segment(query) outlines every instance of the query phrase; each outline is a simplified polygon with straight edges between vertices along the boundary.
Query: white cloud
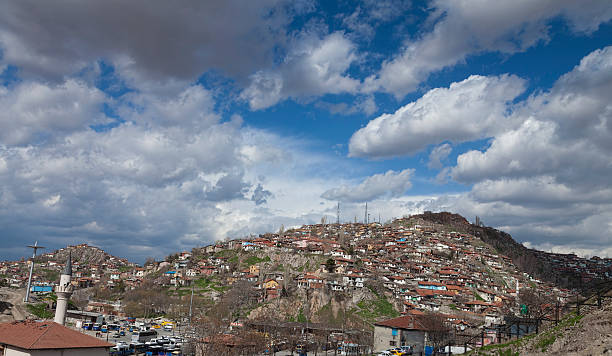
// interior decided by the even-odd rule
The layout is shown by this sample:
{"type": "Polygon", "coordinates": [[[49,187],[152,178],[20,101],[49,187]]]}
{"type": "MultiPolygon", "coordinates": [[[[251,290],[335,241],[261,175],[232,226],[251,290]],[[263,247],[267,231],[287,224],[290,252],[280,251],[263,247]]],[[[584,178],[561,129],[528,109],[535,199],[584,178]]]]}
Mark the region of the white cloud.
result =
{"type": "MultiPolygon", "coordinates": [[[[74,117],[80,124],[58,133],[53,125],[39,125],[37,134],[52,135],[57,139],[40,144],[30,141],[0,144],[0,224],[6,228],[3,232],[3,249],[22,244],[23,236],[38,236],[40,241],[51,248],[84,241],[104,248],[116,254],[140,261],[151,255],[159,257],[171,252],[211,242],[231,234],[236,237],[278,229],[281,223],[286,226],[319,221],[331,204],[320,198],[321,192],[331,188],[332,177],[345,172],[347,163],[340,158],[310,152],[306,141],[244,126],[241,118],[234,114],[228,121],[215,111],[211,93],[200,86],[195,85],[182,89],[173,97],[150,92],[126,94],[118,103],[102,96],[126,121],[101,131],[90,130],[88,125],[92,119],[87,110],[75,112],[74,117]],[[310,172],[324,168],[327,176],[313,177],[310,172]],[[125,240],[130,240],[130,247],[126,249],[125,240]]],[[[15,91],[5,90],[4,96],[26,95],[16,86],[15,91]]],[[[65,90],[64,85],[44,87],[44,91],[65,90]]],[[[17,130],[28,122],[16,121],[12,129],[17,130]]],[[[95,91],[80,83],[84,92],[95,91]]]]}
{"type": "Polygon", "coordinates": [[[589,189],[599,189],[607,187],[609,183],[603,178],[612,174],[612,162],[610,154],[612,138],[612,105],[608,99],[612,93],[612,46],[592,53],[585,57],[577,67],[558,81],[549,92],[536,94],[513,113],[514,120],[522,120],[522,125],[499,134],[493,139],[489,148],[485,152],[471,151],[458,156],[457,165],[451,172],[454,179],[464,182],[472,182],[503,177],[512,178],[526,178],[545,175],[554,176],[556,182],[574,187],[589,187],[589,189]]]}
{"type": "Polygon", "coordinates": [[[368,177],[359,184],[350,186],[346,185],[328,190],[323,193],[322,197],[328,200],[354,202],[361,202],[368,201],[383,197],[397,197],[403,195],[407,190],[411,188],[412,184],[410,179],[415,171],[412,169],[406,169],[399,172],[390,170],[383,174],[376,174],[368,177]]]}
{"type": "Polygon", "coordinates": [[[414,40],[406,40],[405,46],[395,58],[384,62],[379,73],[366,79],[366,90],[372,91],[383,90],[394,94],[400,98],[413,91],[432,73],[462,62],[469,56],[485,52],[513,53],[527,49],[542,41],[548,40],[548,23],[559,16],[566,19],[573,31],[582,33],[596,30],[600,24],[609,21],[612,17],[612,9],[606,1],[592,0],[587,1],[555,0],[532,1],[528,0],[504,1],[471,0],[451,1],[436,1],[430,3],[433,12],[429,21],[435,23],[431,32],[427,32],[421,37],[414,40]]]}
{"type": "Polygon", "coordinates": [[[459,200],[447,200],[446,207],[439,202],[437,207],[483,217],[487,223],[509,232],[520,241],[526,241],[535,246],[546,246],[565,251],[569,249],[595,255],[608,248],[612,234],[611,222],[612,194],[608,177],[612,176],[612,105],[608,99],[612,94],[612,46],[590,53],[570,72],[560,78],[550,91],[537,93],[515,107],[511,119],[522,123],[516,127],[509,127],[494,136],[489,147],[482,151],[472,150],[458,156],[456,166],[450,169],[450,176],[456,181],[473,185],[471,191],[459,200]]]}
{"type": "Polygon", "coordinates": [[[33,82],[27,82],[21,83],[11,91],[7,90],[0,91],[0,105],[2,109],[0,113],[0,141],[6,144],[24,144],[36,141],[42,142],[59,138],[74,131],[86,129],[90,125],[105,123],[109,120],[100,112],[101,106],[107,99],[102,92],[83,83],[73,80],[68,80],[61,84],[55,85],[49,85],[33,82]]]}
{"type": "Polygon", "coordinates": [[[384,114],[371,121],[363,128],[354,133],[350,140],[349,148],[350,156],[361,157],[378,158],[413,154],[424,149],[429,145],[449,141],[455,143],[490,137],[516,124],[507,114],[508,104],[525,90],[525,81],[514,76],[504,75],[496,77],[486,77],[473,75],[460,82],[452,83],[449,88],[440,88],[432,89],[416,101],[402,107],[392,114],[384,114]]]}
{"type": "Polygon", "coordinates": [[[353,93],[357,92],[360,82],[350,77],[346,73],[350,66],[357,58],[355,45],[341,32],[335,32],[322,38],[315,34],[305,33],[297,38],[294,45],[278,68],[271,70],[259,71],[251,76],[251,83],[241,94],[241,98],[247,101],[252,109],[256,110],[266,108],[288,98],[296,98],[316,96],[324,94],[353,93]]]}
{"type": "Polygon", "coordinates": [[[442,161],[445,160],[452,151],[452,147],[449,143],[445,143],[438,146],[433,149],[430,153],[429,157],[428,168],[433,169],[439,169],[443,167],[442,161]]]}

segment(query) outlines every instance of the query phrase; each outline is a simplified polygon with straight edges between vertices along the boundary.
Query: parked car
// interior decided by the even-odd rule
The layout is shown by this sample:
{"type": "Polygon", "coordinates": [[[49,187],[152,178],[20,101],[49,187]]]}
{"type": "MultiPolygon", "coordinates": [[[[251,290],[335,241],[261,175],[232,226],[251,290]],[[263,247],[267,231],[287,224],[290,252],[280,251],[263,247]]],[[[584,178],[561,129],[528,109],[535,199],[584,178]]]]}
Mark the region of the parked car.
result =
{"type": "Polygon", "coordinates": [[[400,349],[407,355],[411,355],[413,354],[413,350],[412,346],[401,346],[400,349]]]}
{"type": "Polygon", "coordinates": [[[376,355],[378,356],[391,356],[393,355],[390,351],[386,350],[385,351],[381,351],[381,352],[376,355]]]}

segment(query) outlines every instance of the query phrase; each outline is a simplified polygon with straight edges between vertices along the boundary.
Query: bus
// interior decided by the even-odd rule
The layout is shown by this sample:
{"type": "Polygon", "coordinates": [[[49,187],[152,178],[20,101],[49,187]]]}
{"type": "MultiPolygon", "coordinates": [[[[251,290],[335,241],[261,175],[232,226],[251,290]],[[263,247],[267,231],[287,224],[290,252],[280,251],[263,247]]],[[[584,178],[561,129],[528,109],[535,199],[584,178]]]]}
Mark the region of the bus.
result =
{"type": "Polygon", "coordinates": [[[82,328],[86,330],[92,330],[93,323],[91,322],[85,322],[82,324],[82,328]]]}
{"type": "Polygon", "coordinates": [[[139,331],[134,331],[131,340],[134,344],[135,342],[144,343],[152,339],[157,337],[157,331],[150,329],[151,330],[139,331]]]}
{"type": "Polygon", "coordinates": [[[92,330],[96,331],[100,331],[100,329],[101,325],[98,323],[94,323],[92,329],[92,330]]]}

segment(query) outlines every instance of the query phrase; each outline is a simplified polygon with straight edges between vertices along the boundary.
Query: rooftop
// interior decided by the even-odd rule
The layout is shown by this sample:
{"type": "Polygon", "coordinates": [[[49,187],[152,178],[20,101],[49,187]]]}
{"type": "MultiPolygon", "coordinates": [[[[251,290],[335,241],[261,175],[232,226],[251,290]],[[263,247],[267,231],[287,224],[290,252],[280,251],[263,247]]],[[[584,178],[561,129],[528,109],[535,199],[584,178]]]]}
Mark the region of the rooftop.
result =
{"type": "Polygon", "coordinates": [[[0,324],[0,344],[9,345],[28,350],[53,349],[80,348],[95,348],[112,347],[114,345],[71,329],[51,321],[36,322],[38,321],[26,320],[0,324]]]}

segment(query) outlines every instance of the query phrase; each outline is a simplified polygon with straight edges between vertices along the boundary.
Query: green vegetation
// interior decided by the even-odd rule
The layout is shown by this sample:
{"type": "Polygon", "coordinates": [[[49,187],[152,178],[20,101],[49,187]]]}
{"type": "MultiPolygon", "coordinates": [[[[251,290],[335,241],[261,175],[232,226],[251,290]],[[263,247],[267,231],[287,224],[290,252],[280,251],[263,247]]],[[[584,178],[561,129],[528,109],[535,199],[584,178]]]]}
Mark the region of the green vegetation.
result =
{"type": "Polygon", "coordinates": [[[455,304],[451,304],[453,303],[449,304],[449,308],[452,310],[456,310],[458,309],[455,304]]]}
{"type": "Polygon", "coordinates": [[[529,281],[529,284],[532,289],[537,289],[537,286],[535,282],[531,281],[529,281]]]}
{"type": "Polygon", "coordinates": [[[51,310],[47,309],[47,304],[45,303],[40,303],[38,304],[28,304],[27,307],[30,312],[31,313],[41,319],[48,319],[53,318],[54,314],[51,310]]]}
{"type": "Polygon", "coordinates": [[[563,330],[568,327],[577,324],[581,320],[584,315],[578,315],[573,312],[560,321],[558,325],[544,332],[539,335],[538,340],[534,346],[544,352],[548,349],[548,347],[554,343],[558,337],[562,336],[563,330]]]}
{"type": "Polygon", "coordinates": [[[49,281],[59,281],[59,276],[60,276],[58,271],[47,269],[43,269],[42,268],[41,273],[43,276],[43,278],[49,281]]]}
{"type": "Polygon", "coordinates": [[[554,333],[549,333],[551,334],[544,335],[538,340],[535,346],[543,352],[546,352],[547,348],[554,343],[557,337],[558,336],[554,333]]]}
{"type": "MultiPolygon", "coordinates": [[[[231,287],[220,285],[219,285],[217,280],[213,277],[204,277],[195,281],[195,286],[204,291],[208,291],[213,290],[219,292],[223,292],[229,289],[231,287]]],[[[179,291],[179,295],[181,295],[180,293],[179,291]]]]}
{"type": "Polygon", "coordinates": [[[362,300],[356,304],[359,309],[356,314],[368,321],[372,322],[381,317],[389,317],[391,318],[399,316],[399,314],[394,308],[392,304],[383,296],[376,295],[376,298],[372,300],[362,300]]]}
{"type": "Polygon", "coordinates": [[[474,291],[473,294],[476,300],[483,301],[485,301],[485,299],[481,297],[478,293],[474,291]]]}
{"type": "Polygon", "coordinates": [[[215,257],[228,257],[237,255],[235,250],[231,250],[227,249],[229,250],[222,250],[215,253],[214,254],[215,257]]]}
{"type": "Polygon", "coordinates": [[[307,319],[303,312],[302,308],[300,308],[298,314],[296,318],[297,322],[299,322],[303,323],[307,321],[307,319]]]}
{"type": "Polygon", "coordinates": [[[583,315],[578,315],[573,312],[564,317],[557,325],[539,334],[531,334],[509,342],[501,344],[488,345],[475,350],[469,353],[469,355],[485,355],[508,356],[520,355],[516,350],[525,345],[531,340],[535,340],[534,347],[542,352],[546,352],[549,346],[555,342],[557,338],[561,336],[564,330],[570,326],[577,324],[582,319],[583,315]]]}
{"type": "Polygon", "coordinates": [[[251,256],[242,261],[248,266],[254,265],[258,263],[265,262],[270,262],[271,260],[269,256],[265,256],[264,258],[260,258],[256,256],[251,256]]]}

